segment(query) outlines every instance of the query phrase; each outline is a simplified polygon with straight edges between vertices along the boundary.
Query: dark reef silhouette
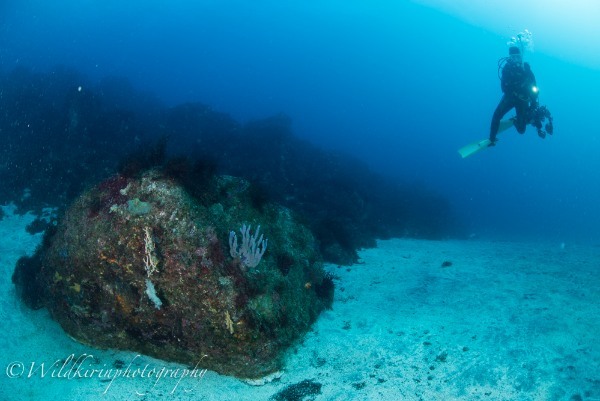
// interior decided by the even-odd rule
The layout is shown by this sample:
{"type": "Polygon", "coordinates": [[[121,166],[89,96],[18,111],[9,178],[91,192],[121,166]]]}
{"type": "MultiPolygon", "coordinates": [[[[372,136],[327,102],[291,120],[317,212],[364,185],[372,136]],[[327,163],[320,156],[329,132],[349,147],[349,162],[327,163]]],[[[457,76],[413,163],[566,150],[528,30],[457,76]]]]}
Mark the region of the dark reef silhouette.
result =
{"type": "Polygon", "coordinates": [[[281,115],[242,124],[227,115],[200,103],[188,103],[168,108],[151,95],[135,90],[125,79],[111,78],[92,84],[83,76],[66,68],[57,68],[45,74],[21,68],[0,75],[0,131],[2,139],[0,147],[0,203],[15,202],[21,211],[51,206],[64,210],[79,194],[117,172],[131,176],[139,175],[149,168],[159,166],[182,183],[193,196],[203,197],[203,187],[215,173],[242,177],[252,183],[252,200],[258,206],[272,200],[300,214],[319,242],[319,249],[326,261],[346,264],[356,261],[358,248],[375,246],[375,239],[402,236],[436,239],[462,235],[462,229],[446,199],[417,185],[399,183],[373,172],[361,161],[353,157],[324,151],[293,134],[291,118],[281,115]]]}

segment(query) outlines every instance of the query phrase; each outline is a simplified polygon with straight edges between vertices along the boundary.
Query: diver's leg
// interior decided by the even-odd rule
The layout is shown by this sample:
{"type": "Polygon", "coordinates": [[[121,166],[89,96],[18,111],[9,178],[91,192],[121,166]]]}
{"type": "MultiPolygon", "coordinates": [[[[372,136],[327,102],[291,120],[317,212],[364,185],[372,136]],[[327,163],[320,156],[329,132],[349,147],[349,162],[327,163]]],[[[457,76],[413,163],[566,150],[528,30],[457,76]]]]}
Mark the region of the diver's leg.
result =
{"type": "Polygon", "coordinates": [[[516,117],[514,124],[517,130],[521,135],[526,131],[526,126],[530,117],[529,114],[529,105],[527,101],[518,100],[515,105],[516,117]]]}
{"type": "Polygon", "coordinates": [[[490,135],[489,139],[493,144],[496,140],[496,136],[498,132],[500,122],[502,118],[513,106],[512,102],[509,101],[506,96],[503,96],[501,100],[495,110],[491,122],[490,131],[490,135]]]}

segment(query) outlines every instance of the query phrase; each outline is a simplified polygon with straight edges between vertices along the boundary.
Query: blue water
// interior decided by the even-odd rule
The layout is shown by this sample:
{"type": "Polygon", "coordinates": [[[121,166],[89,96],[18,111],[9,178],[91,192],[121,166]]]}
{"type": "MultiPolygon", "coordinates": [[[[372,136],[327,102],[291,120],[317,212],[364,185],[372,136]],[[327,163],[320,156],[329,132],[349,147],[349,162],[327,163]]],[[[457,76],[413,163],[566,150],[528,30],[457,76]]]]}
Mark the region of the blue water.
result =
{"type": "MultiPolygon", "coordinates": [[[[600,186],[598,182],[600,143],[594,117],[600,100],[599,70],[558,57],[539,50],[525,55],[538,79],[541,103],[547,105],[555,117],[555,136],[540,140],[531,126],[522,138],[513,130],[502,136],[499,146],[462,161],[455,151],[467,143],[487,137],[491,115],[501,95],[497,75],[497,60],[505,55],[507,38],[481,25],[473,26],[450,14],[407,1],[383,1],[376,4],[354,1],[307,2],[303,1],[183,1],[88,1],[4,1],[0,7],[1,68],[8,71],[19,65],[43,72],[57,65],[72,67],[95,81],[108,76],[125,76],[139,89],[153,93],[170,106],[186,101],[200,101],[241,121],[263,118],[282,112],[292,117],[295,134],[323,147],[356,155],[378,171],[428,188],[449,199],[473,235],[506,238],[542,238],[561,242],[598,240],[600,186]]],[[[549,49],[549,38],[534,35],[534,41],[549,49]]],[[[505,31],[515,34],[528,26],[520,26],[505,31]]]]}
{"type": "MultiPolygon", "coordinates": [[[[46,74],[59,64],[78,71],[93,84],[107,77],[123,77],[139,90],[153,94],[168,106],[199,101],[244,123],[284,113],[292,118],[294,134],[324,149],[347,153],[365,162],[375,171],[446,197],[476,242],[393,242],[361,253],[366,265],[344,268],[333,311],[328,311],[288,365],[288,380],[255,390],[231,378],[210,374],[203,388],[204,399],[231,399],[237,390],[245,396],[236,399],[265,399],[291,382],[311,377],[306,369],[345,399],[365,382],[373,400],[437,394],[448,386],[465,399],[502,399],[506,387],[525,400],[568,399],[574,394],[598,400],[598,245],[600,241],[600,131],[596,121],[600,99],[600,66],[594,41],[576,34],[578,21],[599,20],[599,5],[573,1],[566,16],[548,14],[557,4],[545,6],[533,0],[512,14],[492,2],[468,2],[461,8],[423,6],[441,1],[277,0],[128,0],[0,0],[0,72],[8,72],[20,67],[46,74]],[[537,78],[541,103],[547,105],[554,117],[555,133],[542,141],[531,126],[522,137],[514,129],[502,134],[497,146],[461,160],[458,148],[488,136],[491,116],[501,96],[496,61],[506,55],[509,37],[527,28],[532,31],[536,50],[525,55],[537,78]],[[449,350],[450,362],[431,374],[430,361],[438,356],[423,344],[438,352],[449,350]],[[469,382],[490,384],[471,390],[474,398],[464,395],[469,382]],[[451,269],[439,270],[446,259],[455,262],[451,269]],[[382,359],[389,370],[376,373],[382,359]],[[560,394],[551,398],[530,394],[560,394]],[[344,328],[351,319],[354,331],[344,328]]],[[[16,259],[35,248],[21,221],[11,214],[0,226],[4,234],[0,258],[3,320],[4,367],[15,358],[63,358],[62,352],[92,352],[104,362],[131,357],[127,353],[100,352],[71,342],[43,310],[30,312],[16,298],[10,278],[16,259]]],[[[57,393],[56,381],[11,381],[11,387],[0,385],[14,399],[95,399],[106,384],[93,382],[101,390],[68,382],[71,393],[57,393]]],[[[198,392],[181,395],[182,399],[196,399],[198,392]]],[[[129,389],[121,399],[131,399],[129,389]]]]}

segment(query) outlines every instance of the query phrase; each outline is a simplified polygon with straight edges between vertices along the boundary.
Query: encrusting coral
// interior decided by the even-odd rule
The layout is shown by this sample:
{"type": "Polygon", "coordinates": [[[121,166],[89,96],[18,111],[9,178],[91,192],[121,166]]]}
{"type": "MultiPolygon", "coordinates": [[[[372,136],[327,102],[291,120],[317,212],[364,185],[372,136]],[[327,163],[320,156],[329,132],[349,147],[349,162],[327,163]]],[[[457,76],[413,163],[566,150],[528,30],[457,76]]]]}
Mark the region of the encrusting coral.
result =
{"type": "Polygon", "coordinates": [[[43,289],[42,302],[69,335],[91,346],[132,350],[163,359],[195,365],[201,360],[200,366],[225,374],[248,378],[260,377],[281,369],[284,351],[306,332],[322,310],[332,305],[333,283],[323,270],[313,235],[295,219],[289,210],[274,204],[254,205],[249,197],[248,182],[229,176],[214,176],[202,199],[190,195],[176,180],[165,175],[159,170],[149,170],[137,177],[114,176],[81,195],[65,213],[55,230],[34,258],[42,264],[37,278],[43,289]],[[230,232],[246,225],[256,227],[260,224],[270,244],[253,269],[243,265],[241,260],[230,256],[229,242],[230,232]]]}

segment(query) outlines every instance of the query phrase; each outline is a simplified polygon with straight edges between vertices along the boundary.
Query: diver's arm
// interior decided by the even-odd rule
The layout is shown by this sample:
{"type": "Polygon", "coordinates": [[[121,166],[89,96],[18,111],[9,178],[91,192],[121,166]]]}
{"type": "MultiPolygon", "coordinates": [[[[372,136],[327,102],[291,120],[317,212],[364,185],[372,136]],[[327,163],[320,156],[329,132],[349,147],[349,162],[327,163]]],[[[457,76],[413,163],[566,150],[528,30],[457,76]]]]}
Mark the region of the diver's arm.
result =
{"type": "Polygon", "coordinates": [[[530,92],[530,97],[531,107],[536,107],[538,103],[538,89],[535,76],[532,71],[529,63],[525,62],[523,66],[525,71],[527,75],[527,81],[529,82],[530,92]]]}
{"type": "Polygon", "coordinates": [[[508,77],[510,74],[510,70],[509,63],[507,63],[502,67],[501,77],[500,82],[501,80],[501,89],[504,94],[508,93],[509,89],[509,81],[508,77]]]}

